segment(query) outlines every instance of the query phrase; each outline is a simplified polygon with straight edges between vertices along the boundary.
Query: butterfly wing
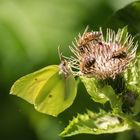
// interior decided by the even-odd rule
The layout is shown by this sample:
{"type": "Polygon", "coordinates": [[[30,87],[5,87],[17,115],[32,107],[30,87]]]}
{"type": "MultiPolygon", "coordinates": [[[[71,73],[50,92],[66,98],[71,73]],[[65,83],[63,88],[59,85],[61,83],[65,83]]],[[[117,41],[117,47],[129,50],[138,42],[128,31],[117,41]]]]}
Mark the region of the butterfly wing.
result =
{"type": "Polygon", "coordinates": [[[49,79],[45,85],[41,90],[41,94],[38,95],[35,101],[35,106],[38,111],[49,114],[55,116],[56,116],[70,106],[73,102],[75,98],[77,90],[76,82],[73,76],[71,75],[70,75],[67,77],[66,77],[63,75],[58,74],[60,73],[56,73],[49,79]]]}
{"type": "Polygon", "coordinates": [[[62,73],[61,75],[59,72],[59,67],[56,65],[51,65],[33,73],[24,76],[15,82],[11,89],[10,93],[13,95],[19,96],[35,106],[35,109],[39,111],[40,112],[51,115],[56,116],[67,108],[72,104],[74,100],[76,95],[77,87],[75,79],[72,75],[70,75],[67,77],[62,73]]]}

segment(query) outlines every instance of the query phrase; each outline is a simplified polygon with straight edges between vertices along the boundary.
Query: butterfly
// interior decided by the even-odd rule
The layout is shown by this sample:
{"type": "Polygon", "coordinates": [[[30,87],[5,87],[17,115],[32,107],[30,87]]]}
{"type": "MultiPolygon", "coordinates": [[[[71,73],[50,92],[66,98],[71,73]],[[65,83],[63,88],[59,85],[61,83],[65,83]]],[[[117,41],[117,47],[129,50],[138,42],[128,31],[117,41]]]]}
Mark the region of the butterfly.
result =
{"type": "MultiPolygon", "coordinates": [[[[50,65],[52,66],[48,66],[37,71],[22,77],[15,82],[12,87],[10,91],[10,94],[15,95],[22,98],[30,103],[34,105],[35,109],[40,112],[43,113],[54,116],[56,116],[69,107],[73,102],[75,98],[77,90],[77,87],[75,79],[73,75],[71,74],[70,74],[66,76],[62,73],[64,72],[60,72],[60,65],[50,65]]],[[[62,68],[62,63],[61,66],[62,68]]]]}

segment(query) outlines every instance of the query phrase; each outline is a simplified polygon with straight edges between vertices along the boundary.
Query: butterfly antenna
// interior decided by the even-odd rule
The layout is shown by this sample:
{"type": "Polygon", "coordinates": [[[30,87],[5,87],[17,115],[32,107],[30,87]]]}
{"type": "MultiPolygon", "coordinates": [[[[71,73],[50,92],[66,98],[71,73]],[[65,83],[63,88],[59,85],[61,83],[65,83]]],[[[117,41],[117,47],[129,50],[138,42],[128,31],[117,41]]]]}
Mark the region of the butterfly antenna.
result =
{"type": "Polygon", "coordinates": [[[58,52],[59,58],[61,61],[65,59],[64,58],[60,50],[60,44],[58,47],[58,52]]]}

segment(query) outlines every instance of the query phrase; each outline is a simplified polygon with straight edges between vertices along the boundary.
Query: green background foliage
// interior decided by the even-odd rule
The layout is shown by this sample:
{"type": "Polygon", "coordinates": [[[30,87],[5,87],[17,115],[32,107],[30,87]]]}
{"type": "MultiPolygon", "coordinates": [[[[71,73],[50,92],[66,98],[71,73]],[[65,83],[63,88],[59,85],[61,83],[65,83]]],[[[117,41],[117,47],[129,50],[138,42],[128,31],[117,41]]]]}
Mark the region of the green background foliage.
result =
{"type": "Polygon", "coordinates": [[[128,30],[139,39],[140,21],[140,9],[138,4],[139,2],[133,4],[133,7],[129,6],[125,9],[123,9],[116,13],[114,13],[134,0],[116,0],[118,1],[110,0],[73,0],[69,1],[63,0],[26,0],[22,1],[18,0],[0,0],[0,139],[9,140],[49,140],[74,140],[81,139],[79,140],[92,139],[111,139],[122,140],[140,139],[139,133],[132,131],[124,132],[119,134],[101,135],[79,135],[66,138],[59,137],[59,134],[72,118],[72,116],[77,116],[77,113],[85,113],[85,108],[96,111],[97,109],[97,104],[95,105],[93,101],[88,95],[82,83],[79,84],[78,93],[73,105],[63,113],[56,118],[42,114],[34,110],[33,106],[19,98],[14,96],[9,96],[9,91],[14,81],[22,76],[49,65],[55,64],[59,64],[59,59],[57,53],[57,47],[61,44],[61,49],[66,56],[70,54],[68,47],[77,35],[84,30],[87,25],[89,25],[90,29],[97,30],[100,26],[105,27],[110,27],[116,30],[118,27],[122,27],[128,25],[128,30]]]}

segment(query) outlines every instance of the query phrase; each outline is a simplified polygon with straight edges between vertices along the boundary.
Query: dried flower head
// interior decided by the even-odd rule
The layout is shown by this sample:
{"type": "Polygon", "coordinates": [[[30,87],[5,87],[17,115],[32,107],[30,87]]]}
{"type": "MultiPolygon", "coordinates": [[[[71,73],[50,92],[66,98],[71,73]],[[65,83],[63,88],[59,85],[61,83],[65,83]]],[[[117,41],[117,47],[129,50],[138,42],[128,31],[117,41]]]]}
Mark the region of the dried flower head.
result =
{"type": "Polygon", "coordinates": [[[73,43],[73,47],[70,47],[71,50],[75,56],[76,57],[72,57],[68,58],[68,60],[69,64],[72,69],[73,74],[79,75],[83,75],[89,77],[95,77],[99,79],[105,79],[110,77],[111,78],[115,79],[116,75],[117,75],[123,72],[129,65],[135,57],[138,44],[133,42],[134,38],[129,34],[128,33],[125,28],[123,29],[119,29],[117,33],[111,29],[107,29],[107,32],[105,37],[104,38],[103,33],[101,27],[100,30],[95,32],[94,31],[88,32],[87,33],[87,28],[84,32],[82,36],[79,33],[79,38],[75,39],[77,43],[73,43]]]}

